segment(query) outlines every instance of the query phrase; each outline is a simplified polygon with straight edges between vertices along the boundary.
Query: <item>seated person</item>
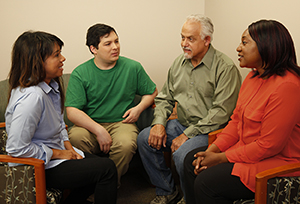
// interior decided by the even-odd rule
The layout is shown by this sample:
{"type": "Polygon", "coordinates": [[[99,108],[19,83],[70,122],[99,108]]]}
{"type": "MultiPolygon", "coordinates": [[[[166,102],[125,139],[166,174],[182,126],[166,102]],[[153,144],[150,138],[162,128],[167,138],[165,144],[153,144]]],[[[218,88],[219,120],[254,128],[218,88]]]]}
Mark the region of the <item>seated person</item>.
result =
{"type": "Polygon", "coordinates": [[[184,178],[183,162],[186,155],[191,149],[208,144],[208,133],[224,126],[228,121],[235,107],[241,83],[241,77],[239,72],[233,61],[223,53],[215,49],[211,43],[213,35],[213,25],[211,20],[207,17],[198,14],[188,16],[182,27],[181,34],[181,45],[183,52],[174,61],[168,73],[167,79],[161,91],[155,99],[156,106],[151,127],[146,128],[138,135],[138,149],[145,168],[153,185],[156,186],[156,197],[149,203],[154,204],[185,203],[185,198],[180,195],[178,190],[175,185],[171,169],[166,166],[163,152],[166,151],[172,152],[172,155],[180,181],[181,188],[183,191],[184,182],[184,178]],[[178,119],[168,120],[174,106],[177,101],[177,111],[178,119]]]}
{"type": "MultiPolygon", "coordinates": [[[[255,191],[255,178],[256,174],[265,170],[287,164],[300,162],[300,77],[300,68],[297,64],[294,45],[288,30],[279,22],[272,20],[261,20],[251,24],[242,35],[242,41],[237,50],[241,67],[253,68],[242,84],[236,107],[229,123],[209,148],[203,147],[193,150],[186,156],[184,169],[186,182],[185,191],[188,204],[202,204],[213,203],[232,204],[234,200],[243,199],[253,199],[255,191]]],[[[300,172],[288,174],[286,176],[300,176],[300,172]]]]}
{"type": "Polygon", "coordinates": [[[70,77],[66,95],[66,109],[69,120],[75,124],[70,131],[69,136],[71,144],[83,151],[95,154],[109,154],[109,158],[115,162],[118,172],[118,180],[120,186],[120,177],[127,172],[130,162],[137,149],[136,139],[139,131],[135,123],[138,119],[141,113],[148,107],[154,103],[154,99],[157,94],[156,86],[146,73],[141,64],[133,60],[120,56],[120,45],[118,35],[113,27],[103,24],[95,24],[88,29],[86,40],[86,44],[90,50],[94,57],[75,68],[70,77]],[[135,106],[134,99],[136,94],[141,95],[142,98],[139,104],[135,106]]]}
{"type": "Polygon", "coordinates": [[[64,94],[60,78],[63,73],[63,64],[65,57],[61,54],[61,50],[63,43],[59,38],[49,33],[28,31],[19,36],[14,44],[12,54],[12,64],[9,76],[9,102],[5,114],[6,128],[8,136],[6,147],[8,154],[14,157],[31,157],[43,160],[45,161],[46,188],[69,189],[73,189],[70,194],[66,199],[64,203],[84,203],[90,194],[95,194],[95,203],[102,203],[115,204],[117,193],[117,171],[114,162],[107,158],[103,158],[87,153],[85,153],[71,146],[63,119],[64,101],[64,94]]]}

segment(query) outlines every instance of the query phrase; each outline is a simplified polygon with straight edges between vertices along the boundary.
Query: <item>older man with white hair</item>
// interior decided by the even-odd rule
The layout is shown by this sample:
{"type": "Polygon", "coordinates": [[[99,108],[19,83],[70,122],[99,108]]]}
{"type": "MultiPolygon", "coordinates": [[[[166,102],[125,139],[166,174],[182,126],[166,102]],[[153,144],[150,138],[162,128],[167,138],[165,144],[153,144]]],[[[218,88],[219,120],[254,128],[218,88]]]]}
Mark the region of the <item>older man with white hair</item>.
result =
{"type": "Polygon", "coordinates": [[[156,106],[153,121],[151,127],[146,128],[138,135],[138,149],[142,159],[145,168],[151,180],[152,184],[156,186],[156,196],[149,204],[185,203],[184,199],[180,194],[175,185],[171,170],[166,165],[163,154],[164,150],[173,152],[173,159],[180,178],[181,188],[183,188],[184,177],[183,168],[184,158],[189,151],[197,147],[207,145],[208,141],[208,133],[217,129],[225,125],[228,121],[235,107],[242,79],[237,68],[231,59],[224,54],[216,50],[211,44],[213,32],[213,25],[210,19],[201,15],[191,15],[187,17],[181,31],[181,46],[183,50],[183,54],[176,58],[169,70],[167,79],[161,91],[155,99],[156,106]],[[168,120],[168,119],[175,105],[177,101],[177,111],[178,119],[168,120]]]}

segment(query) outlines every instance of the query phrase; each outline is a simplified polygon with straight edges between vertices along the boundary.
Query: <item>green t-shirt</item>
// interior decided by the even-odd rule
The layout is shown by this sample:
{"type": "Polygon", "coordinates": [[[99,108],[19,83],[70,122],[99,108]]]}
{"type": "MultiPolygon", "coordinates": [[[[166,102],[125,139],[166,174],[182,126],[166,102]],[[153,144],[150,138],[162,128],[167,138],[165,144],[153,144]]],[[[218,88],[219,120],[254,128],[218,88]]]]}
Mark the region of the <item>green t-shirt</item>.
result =
{"type": "Polygon", "coordinates": [[[83,111],[95,121],[99,123],[110,122],[117,122],[123,120],[122,116],[126,111],[135,106],[134,101],[135,95],[147,95],[152,94],[155,90],[156,86],[147,74],[140,63],[130,59],[120,56],[116,64],[112,69],[106,70],[102,70],[97,67],[94,62],[94,58],[89,60],[75,68],[71,74],[67,89],[65,107],[74,107],[83,111]]]}

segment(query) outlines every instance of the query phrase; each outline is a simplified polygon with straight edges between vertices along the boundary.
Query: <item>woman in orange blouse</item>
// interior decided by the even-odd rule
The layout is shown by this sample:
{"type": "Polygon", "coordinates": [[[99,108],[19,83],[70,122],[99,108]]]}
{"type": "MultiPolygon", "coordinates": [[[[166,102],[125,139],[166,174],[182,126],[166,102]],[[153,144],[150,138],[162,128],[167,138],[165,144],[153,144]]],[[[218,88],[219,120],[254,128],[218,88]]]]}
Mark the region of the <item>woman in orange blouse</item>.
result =
{"type": "MultiPolygon", "coordinates": [[[[287,29],[279,22],[272,20],[260,20],[250,25],[244,32],[240,44],[237,49],[240,65],[242,67],[252,68],[242,85],[236,107],[229,123],[213,144],[209,148],[203,147],[193,150],[185,158],[186,200],[188,204],[195,203],[231,203],[235,200],[254,198],[255,188],[255,175],[265,170],[286,164],[300,162],[300,69],[297,65],[293,41],[287,29]]],[[[295,173],[288,176],[300,176],[300,173],[295,173]]]]}

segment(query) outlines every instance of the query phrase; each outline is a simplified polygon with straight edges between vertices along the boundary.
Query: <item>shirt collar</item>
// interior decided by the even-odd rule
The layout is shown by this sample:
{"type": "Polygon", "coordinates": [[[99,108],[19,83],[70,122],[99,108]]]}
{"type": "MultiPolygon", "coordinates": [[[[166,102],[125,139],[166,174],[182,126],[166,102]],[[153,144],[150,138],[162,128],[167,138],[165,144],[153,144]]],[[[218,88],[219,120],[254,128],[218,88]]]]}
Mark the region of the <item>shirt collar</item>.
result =
{"type": "Polygon", "coordinates": [[[53,80],[51,80],[49,85],[45,82],[44,81],[39,83],[38,86],[47,94],[49,94],[50,91],[53,90],[58,93],[59,92],[58,87],[59,89],[59,86],[57,82],[53,80]]]}
{"type": "MultiPolygon", "coordinates": [[[[215,48],[210,44],[210,46],[208,50],[205,55],[201,61],[195,68],[202,64],[202,63],[209,69],[210,69],[213,61],[213,57],[215,52],[215,48]]],[[[190,62],[190,59],[186,59],[184,58],[182,62],[182,66],[185,63],[190,62]]]]}

